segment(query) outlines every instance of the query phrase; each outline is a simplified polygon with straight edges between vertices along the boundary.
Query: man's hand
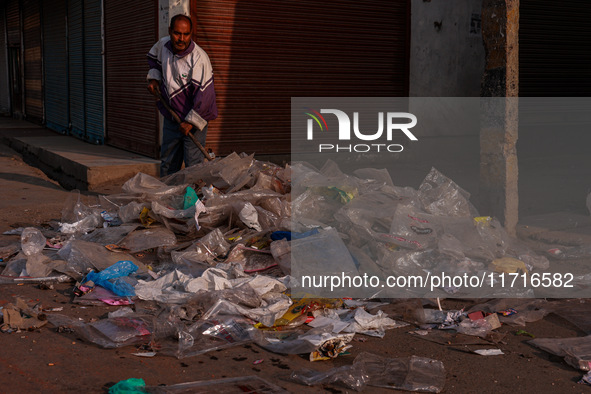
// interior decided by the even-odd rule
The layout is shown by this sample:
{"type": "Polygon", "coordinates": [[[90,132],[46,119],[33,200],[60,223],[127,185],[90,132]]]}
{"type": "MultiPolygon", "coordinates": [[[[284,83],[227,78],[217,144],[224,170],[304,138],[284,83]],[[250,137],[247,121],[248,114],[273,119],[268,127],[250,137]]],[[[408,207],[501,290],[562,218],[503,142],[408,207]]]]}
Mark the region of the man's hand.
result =
{"type": "Polygon", "coordinates": [[[161,96],[160,87],[160,83],[158,80],[150,79],[148,82],[147,90],[153,95],[158,98],[161,96]]]}
{"type": "Polygon", "coordinates": [[[190,133],[193,127],[194,126],[190,123],[186,122],[182,122],[179,126],[179,129],[183,135],[188,136],[190,133]]]}

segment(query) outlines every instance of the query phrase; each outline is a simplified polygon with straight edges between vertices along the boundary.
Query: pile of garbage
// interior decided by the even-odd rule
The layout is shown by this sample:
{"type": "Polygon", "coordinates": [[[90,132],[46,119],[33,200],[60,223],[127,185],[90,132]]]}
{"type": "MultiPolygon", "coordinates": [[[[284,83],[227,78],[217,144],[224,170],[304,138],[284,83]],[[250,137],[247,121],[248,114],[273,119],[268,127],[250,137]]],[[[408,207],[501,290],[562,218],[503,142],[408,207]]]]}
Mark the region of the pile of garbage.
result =
{"type": "MultiPolygon", "coordinates": [[[[444,269],[450,274],[498,275],[504,272],[523,273],[547,269],[550,261],[508,235],[495,218],[478,216],[467,192],[433,168],[418,189],[395,186],[386,170],[364,169],[347,176],[331,161],[319,170],[305,163],[281,166],[255,160],[253,156],[233,154],[183,170],[160,180],[140,172],[124,184],[120,194],[99,196],[97,205],[85,205],[78,192],[73,192],[63,208],[61,220],[51,227],[15,229],[8,234],[20,234],[20,243],[0,249],[3,263],[2,282],[75,282],[72,291],[75,303],[123,306],[104,319],[88,323],[54,312],[44,314],[42,318],[65,332],[73,330],[88,341],[105,348],[145,344],[145,355],[165,355],[182,358],[252,342],[269,351],[282,354],[308,354],[311,361],[331,359],[347,353],[356,334],[384,337],[386,330],[409,325],[392,319],[379,309],[393,298],[389,293],[356,293],[351,289],[333,293],[303,286],[300,279],[303,270],[319,269],[318,273],[342,272],[348,275],[419,275],[444,269]]],[[[442,362],[416,356],[397,360],[361,353],[352,364],[323,374],[311,370],[294,372],[290,378],[305,385],[337,382],[357,391],[368,385],[419,391],[441,392],[446,375],[442,362]]],[[[481,314],[425,308],[417,307],[418,335],[427,338],[433,331],[450,329],[495,343],[491,333],[501,325],[497,316],[504,309],[480,307],[481,314]]],[[[23,329],[27,319],[33,315],[32,328],[43,325],[22,301],[3,311],[3,331],[23,329]]],[[[463,296],[470,293],[460,286],[437,286],[437,296],[463,296]]],[[[406,289],[395,297],[426,297],[429,293],[416,289],[406,289]]],[[[505,289],[502,296],[534,296],[532,288],[515,293],[505,289]]]]}

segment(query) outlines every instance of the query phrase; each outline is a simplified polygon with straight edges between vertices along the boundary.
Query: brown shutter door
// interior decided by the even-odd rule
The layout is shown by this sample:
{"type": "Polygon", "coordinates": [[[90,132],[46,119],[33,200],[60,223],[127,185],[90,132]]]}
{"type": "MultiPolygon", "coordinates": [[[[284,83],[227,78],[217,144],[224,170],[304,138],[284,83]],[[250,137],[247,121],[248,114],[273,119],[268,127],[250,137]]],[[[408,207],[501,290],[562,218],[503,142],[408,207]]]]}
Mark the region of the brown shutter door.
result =
{"type": "Polygon", "coordinates": [[[6,7],[7,19],[7,40],[9,46],[20,46],[21,37],[20,24],[19,0],[9,0],[6,7]]]}
{"type": "Polygon", "coordinates": [[[148,72],[147,53],[157,40],[157,2],[151,1],[134,2],[132,18],[129,3],[114,1],[105,1],[105,38],[106,116],[106,141],[110,145],[155,158],[159,157],[158,116],[154,98],[147,91],[146,76],[148,72]]]}
{"type": "Polygon", "coordinates": [[[39,123],[43,121],[42,67],[41,52],[41,40],[40,5],[39,0],[23,0],[23,31],[24,53],[25,91],[25,113],[27,119],[39,123]]]}
{"type": "Polygon", "coordinates": [[[201,0],[192,3],[191,13],[195,26],[195,41],[208,53],[213,65],[219,116],[208,128],[208,144],[218,153],[224,154],[233,151],[255,152],[259,154],[290,153],[290,97],[327,96],[339,97],[388,96],[408,96],[409,0],[387,0],[361,1],[341,0],[326,2],[311,0],[269,1],[201,0]]]}
{"type": "Polygon", "coordinates": [[[519,52],[519,95],[524,97],[529,96],[556,97],[591,97],[591,22],[591,5],[589,0],[520,0],[519,52]]]}

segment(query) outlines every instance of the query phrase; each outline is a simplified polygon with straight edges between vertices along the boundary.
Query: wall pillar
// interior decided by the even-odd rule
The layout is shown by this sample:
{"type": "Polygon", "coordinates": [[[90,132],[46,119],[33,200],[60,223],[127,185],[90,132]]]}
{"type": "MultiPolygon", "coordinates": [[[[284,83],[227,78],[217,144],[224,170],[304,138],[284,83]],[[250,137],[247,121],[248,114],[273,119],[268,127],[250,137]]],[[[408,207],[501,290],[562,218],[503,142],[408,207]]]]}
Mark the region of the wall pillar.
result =
{"type": "Polygon", "coordinates": [[[486,56],[486,62],[481,89],[481,97],[498,97],[498,99],[483,100],[483,112],[480,135],[480,201],[481,213],[497,217],[502,222],[509,234],[515,235],[518,218],[518,168],[516,146],[518,135],[518,99],[519,73],[518,40],[519,18],[519,0],[482,0],[482,32],[486,56]]]}

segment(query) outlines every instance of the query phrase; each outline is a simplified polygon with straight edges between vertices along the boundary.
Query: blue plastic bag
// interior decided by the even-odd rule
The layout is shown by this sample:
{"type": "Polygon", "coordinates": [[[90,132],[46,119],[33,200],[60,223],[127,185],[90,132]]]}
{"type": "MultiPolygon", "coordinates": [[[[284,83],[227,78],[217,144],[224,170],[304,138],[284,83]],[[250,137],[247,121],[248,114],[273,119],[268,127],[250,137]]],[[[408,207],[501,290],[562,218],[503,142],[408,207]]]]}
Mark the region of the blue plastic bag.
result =
{"type": "Polygon", "coordinates": [[[135,290],[130,284],[121,279],[121,277],[125,277],[138,270],[138,268],[132,261],[120,261],[98,273],[92,271],[87,274],[85,282],[91,281],[95,284],[105,288],[119,296],[135,296],[135,290]]]}

